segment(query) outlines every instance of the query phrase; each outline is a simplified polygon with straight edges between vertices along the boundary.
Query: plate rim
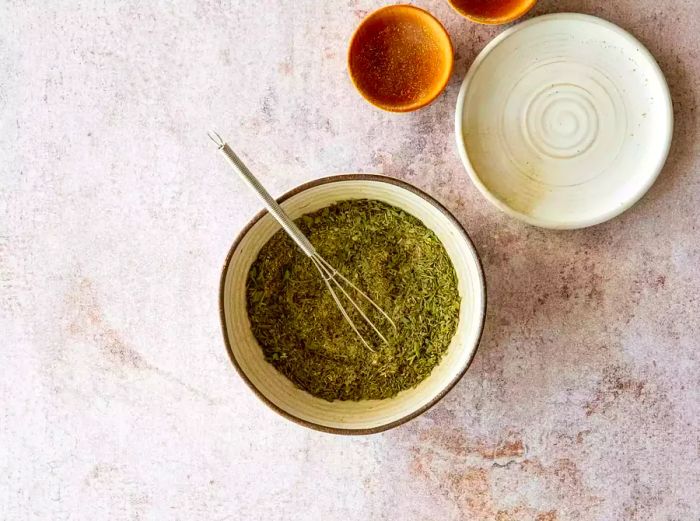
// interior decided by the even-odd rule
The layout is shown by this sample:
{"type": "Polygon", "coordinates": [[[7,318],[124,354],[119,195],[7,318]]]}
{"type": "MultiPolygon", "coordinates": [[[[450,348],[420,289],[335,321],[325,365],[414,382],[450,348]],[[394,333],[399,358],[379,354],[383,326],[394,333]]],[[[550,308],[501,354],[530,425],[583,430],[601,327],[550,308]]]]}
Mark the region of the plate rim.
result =
{"type": "Polygon", "coordinates": [[[493,205],[506,214],[530,225],[550,229],[578,229],[596,225],[617,217],[636,204],[648,191],[656,181],[667,161],[672,142],[674,129],[674,116],[671,94],[665,76],[654,56],[638,39],[626,30],[611,22],[596,16],[572,12],[566,12],[542,15],[528,20],[507,29],[490,41],[479,53],[470,66],[460,87],[455,110],[455,138],[460,158],[470,178],[481,194],[493,205]],[[622,37],[638,49],[650,66],[652,73],[659,82],[662,92],[661,106],[666,113],[666,133],[659,142],[660,154],[657,161],[649,168],[648,173],[642,178],[633,195],[621,204],[586,219],[572,220],[551,220],[539,219],[514,209],[493,194],[482,182],[467,153],[462,120],[467,92],[479,68],[493,50],[513,34],[530,26],[553,20],[562,20],[594,23],[605,27],[622,37]]]}

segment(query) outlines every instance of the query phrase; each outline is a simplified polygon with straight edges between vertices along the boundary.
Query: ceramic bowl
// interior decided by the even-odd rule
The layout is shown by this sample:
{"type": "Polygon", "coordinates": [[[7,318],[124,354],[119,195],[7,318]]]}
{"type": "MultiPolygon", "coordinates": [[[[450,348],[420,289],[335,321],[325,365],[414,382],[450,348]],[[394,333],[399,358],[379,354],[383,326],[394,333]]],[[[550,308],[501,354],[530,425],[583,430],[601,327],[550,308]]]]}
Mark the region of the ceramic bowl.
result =
{"type": "Polygon", "coordinates": [[[520,18],[529,12],[536,4],[538,0],[502,0],[487,2],[480,0],[476,1],[472,0],[448,0],[448,2],[455,11],[469,20],[480,24],[489,25],[498,25],[510,23],[520,18]]]}
{"type": "Polygon", "coordinates": [[[649,52],[630,34],[609,22],[589,15],[565,13],[533,18],[502,33],[486,46],[473,63],[462,85],[456,108],[456,139],[461,158],[475,185],[489,201],[503,211],[527,223],[545,228],[566,229],[581,228],[603,222],[625,211],[643,196],[658,176],[668,155],[673,128],[673,112],[669,90],[661,70],[649,52]]]}
{"type": "Polygon", "coordinates": [[[247,313],[245,284],[249,269],[262,247],[280,227],[267,211],[259,213],[237,237],[225,261],[220,284],[220,311],[224,339],[233,365],[255,394],[273,409],[287,418],[310,428],[339,434],[367,434],[389,429],[417,416],[439,401],[457,382],[467,369],[476,351],[484,323],[486,300],[485,282],[477,252],[462,226],[446,209],[425,193],[401,181],[378,175],[354,174],[329,177],[305,184],[280,197],[279,202],[293,219],[343,200],[365,198],[379,200],[403,209],[419,219],[439,237],[451,259],[457,274],[461,305],[457,330],[443,358],[428,377],[415,388],[403,391],[392,399],[329,402],[313,396],[295,386],[264,359],[263,353],[252,333],[247,313]]]}
{"type": "Polygon", "coordinates": [[[409,5],[391,5],[376,10],[364,18],[352,36],[348,50],[348,69],[351,80],[358,91],[368,102],[381,109],[393,112],[408,112],[424,107],[436,99],[446,86],[452,73],[454,59],[452,43],[446,30],[438,20],[425,10],[409,5]]]}

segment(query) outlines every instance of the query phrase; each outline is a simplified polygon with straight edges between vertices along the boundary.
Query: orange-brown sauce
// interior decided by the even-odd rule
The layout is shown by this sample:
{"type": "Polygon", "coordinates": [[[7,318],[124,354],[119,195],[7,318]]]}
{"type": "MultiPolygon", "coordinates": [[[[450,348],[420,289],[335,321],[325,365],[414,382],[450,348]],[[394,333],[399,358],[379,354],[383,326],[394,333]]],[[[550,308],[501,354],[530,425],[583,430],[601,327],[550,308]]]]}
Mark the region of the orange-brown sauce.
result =
{"type": "Polygon", "coordinates": [[[435,33],[417,18],[409,14],[405,16],[380,16],[369,20],[357,31],[350,50],[350,69],[357,87],[372,101],[382,105],[403,106],[418,102],[433,93],[444,79],[444,70],[451,66],[443,48],[444,44],[435,33]]]}
{"type": "Polygon", "coordinates": [[[531,0],[451,0],[454,6],[468,15],[476,18],[491,19],[507,18],[512,14],[519,12],[527,6],[531,4],[531,0]]]}

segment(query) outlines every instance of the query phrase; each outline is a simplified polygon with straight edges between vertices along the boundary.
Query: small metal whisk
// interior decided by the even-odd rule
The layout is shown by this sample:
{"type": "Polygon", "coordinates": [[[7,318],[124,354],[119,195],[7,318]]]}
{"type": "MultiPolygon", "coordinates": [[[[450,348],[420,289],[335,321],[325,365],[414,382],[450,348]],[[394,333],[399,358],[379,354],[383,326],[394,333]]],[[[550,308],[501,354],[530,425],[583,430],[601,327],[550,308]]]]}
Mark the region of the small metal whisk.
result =
{"type": "Polygon", "coordinates": [[[353,290],[380,313],[391,325],[396,331],[396,325],[386,312],[365,293],[328,263],[317,251],[292,220],[266,190],[217,132],[209,132],[208,136],[217,146],[219,150],[229,162],[240,176],[257,194],[261,198],[270,214],[276,219],[285,231],[311,260],[319,272],[325,284],[342,315],[366,347],[372,351],[375,351],[370,344],[362,335],[344,307],[334,285],[351,304],[364,320],[384,343],[389,343],[379,329],[368,317],[357,302],[353,299],[344,285],[353,290]]]}

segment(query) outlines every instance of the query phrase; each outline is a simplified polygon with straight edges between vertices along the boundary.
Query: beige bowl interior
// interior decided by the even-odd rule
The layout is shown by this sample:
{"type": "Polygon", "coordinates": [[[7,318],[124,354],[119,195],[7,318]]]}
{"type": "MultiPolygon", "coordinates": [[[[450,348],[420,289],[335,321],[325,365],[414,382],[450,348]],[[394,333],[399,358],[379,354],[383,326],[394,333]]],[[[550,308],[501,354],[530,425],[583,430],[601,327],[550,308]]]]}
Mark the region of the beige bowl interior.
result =
{"type": "Polygon", "coordinates": [[[458,286],[461,297],[460,317],[457,331],[443,360],[424,381],[415,388],[403,392],[391,399],[354,402],[344,401],[327,402],[297,388],[264,359],[262,351],[252,334],[246,308],[245,287],[247,274],[260,249],[280,227],[270,215],[266,214],[249,228],[236,247],[225,269],[222,291],[222,317],[232,357],[245,378],[262,397],[284,413],[313,427],[329,430],[362,431],[388,428],[420,413],[440,398],[461,376],[474,354],[482,331],[485,306],[485,291],[481,267],[474,248],[459,224],[442,209],[416,190],[394,180],[377,176],[338,176],[327,182],[304,188],[281,204],[291,217],[295,218],[342,200],[364,198],[379,200],[401,208],[419,219],[439,237],[451,258],[458,276],[458,286]]]}

